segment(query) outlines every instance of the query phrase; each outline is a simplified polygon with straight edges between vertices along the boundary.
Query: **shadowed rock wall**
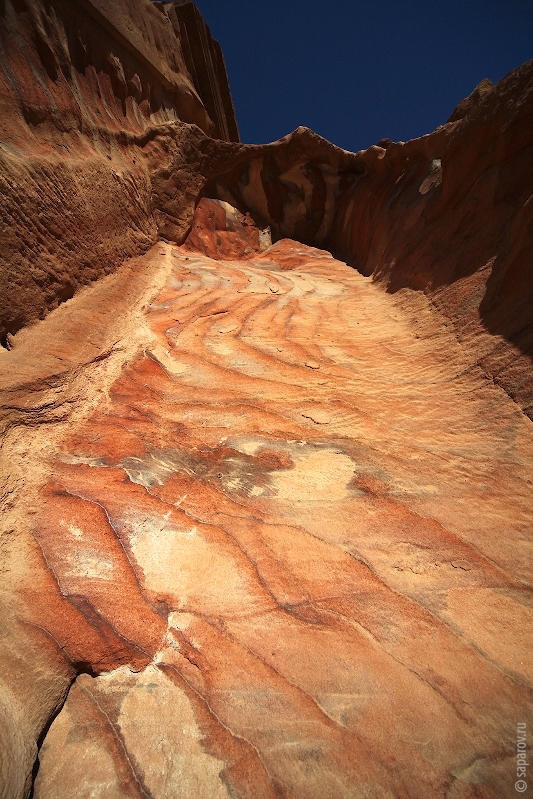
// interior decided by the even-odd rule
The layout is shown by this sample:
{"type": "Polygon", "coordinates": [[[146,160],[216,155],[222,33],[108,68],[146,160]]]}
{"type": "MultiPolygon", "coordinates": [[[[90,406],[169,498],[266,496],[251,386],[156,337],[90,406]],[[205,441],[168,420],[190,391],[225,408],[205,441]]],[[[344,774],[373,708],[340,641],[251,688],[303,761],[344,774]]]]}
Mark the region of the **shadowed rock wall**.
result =
{"type": "Polygon", "coordinates": [[[230,93],[228,80],[221,80],[220,76],[226,75],[225,63],[220,45],[212,38],[209,30],[201,14],[191,1],[178,4],[166,4],[161,6],[171,21],[180,41],[188,70],[211,118],[215,122],[219,138],[231,141],[239,141],[239,134],[230,93]]]}
{"type": "Polygon", "coordinates": [[[221,52],[204,25],[201,64],[195,64],[196,53],[182,53],[177,15],[162,13],[147,0],[122,0],[110,4],[101,0],[5,0],[0,6],[0,290],[4,299],[0,312],[0,334],[2,338],[43,315],[88,282],[111,271],[126,258],[144,252],[158,236],[152,214],[150,180],[134,139],[164,122],[182,120],[194,124],[212,136],[238,135],[221,52]],[[226,101],[216,108],[216,119],[210,117],[201,95],[206,84],[212,93],[223,95],[226,101]],[[201,76],[202,86],[196,86],[190,70],[201,76]],[[211,75],[202,70],[217,70],[211,75]]]}

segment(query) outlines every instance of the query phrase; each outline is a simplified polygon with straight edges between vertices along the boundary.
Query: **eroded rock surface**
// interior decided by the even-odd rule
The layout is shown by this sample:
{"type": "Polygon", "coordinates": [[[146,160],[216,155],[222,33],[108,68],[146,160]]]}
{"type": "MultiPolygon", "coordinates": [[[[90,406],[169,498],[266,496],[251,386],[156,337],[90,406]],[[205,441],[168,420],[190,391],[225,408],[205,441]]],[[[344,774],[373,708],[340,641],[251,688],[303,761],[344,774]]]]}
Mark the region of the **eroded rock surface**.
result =
{"type": "MultiPolygon", "coordinates": [[[[160,125],[182,121],[213,136],[239,140],[222,53],[195,8],[192,14],[188,4],[158,8],[148,0],[4,0],[0,5],[0,286],[3,301],[0,310],[0,338],[5,344],[6,336],[46,314],[82,286],[114,270],[126,258],[146,252],[159,236],[152,208],[150,176],[143,157],[143,146],[160,125]],[[188,40],[201,31],[201,47],[191,50],[188,40]]],[[[197,192],[183,200],[192,215],[197,192]]]]}
{"type": "Polygon", "coordinates": [[[384,141],[358,154],[341,150],[304,127],[268,146],[239,144],[222,55],[195,6],[132,0],[6,0],[0,3],[0,158],[1,266],[0,353],[1,508],[0,569],[0,797],[50,799],[109,797],[226,797],[488,799],[515,796],[517,723],[525,721],[531,685],[530,636],[532,436],[531,312],[533,61],[493,85],[484,80],[437,131],[409,143],[384,141]]]}
{"type": "Polygon", "coordinates": [[[458,337],[476,352],[478,368],[499,385],[531,416],[533,391],[530,365],[533,343],[530,310],[533,304],[530,256],[533,246],[533,143],[533,62],[528,62],[494,86],[484,80],[441,128],[408,143],[387,141],[355,154],[344,151],[304,127],[269,145],[240,145],[222,55],[197,10],[189,3],[173,5],[139,0],[119,0],[111,5],[98,0],[66,4],[66,0],[5,0],[0,9],[3,53],[1,83],[0,209],[3,221],[1,287],[6,300],[0,312],[0,336],[2,340],[73,295],[82,286],[116,268],[126,258],[144,253],[161,236],[182,245],[190,232],[196,206],[202,197],[224,200],[271,231],[274,240],[287,237],[327,249],[385,285],[391,293],[407,286],[429,294],[458,337]]]}
{"type": "MultiPolygon", "coordinates": [[[[17,724],[39,735],[39,720],[59,705],[74,673],[82,671],[41,745],[35,797],[122,796],[328,796],[497,797],[513,795],[516,719],[525,706],[529,675],[526,654],[530,453],[530,423],[506,394],[472,368],[470,349],[457,342],[431,304],[413,290],[391,295],[327,253],[286,239],[244,260],[214,260],[185,246],[157,245],[135,268],[128,298],[113,295],[125,281],[120,271],[15,338],[15,349],[2,360],[17,359],[28,376],[22,385],[13,374],[2,379],[13,409],[6,444],[26,486],[13,485],[13,497],[28,492],[24,503],[13,501],[5,589],[28,638],[44,648],[31,654],[43,681],[36,696],[4,666],[3,677],[16,695],[17,724]],[[35,340],[51,359],[71,359],[64,373],[36,363],[35,340]],[[101,360],[75,348],[82,324],[85,342],[97,338],[101,360]],[[30,474],[27,447],[38,453],[41,473],[30,474]],[[42,422],[20,437],[20,416],[42,422]],[[65,352],[61,355],[53,326],[61,326],[65,352]],[[50,435],[42,430],[47,420],[56,420],[50,435]]],[[[11,753],[23,772],[19,747],[11,753]]]]}

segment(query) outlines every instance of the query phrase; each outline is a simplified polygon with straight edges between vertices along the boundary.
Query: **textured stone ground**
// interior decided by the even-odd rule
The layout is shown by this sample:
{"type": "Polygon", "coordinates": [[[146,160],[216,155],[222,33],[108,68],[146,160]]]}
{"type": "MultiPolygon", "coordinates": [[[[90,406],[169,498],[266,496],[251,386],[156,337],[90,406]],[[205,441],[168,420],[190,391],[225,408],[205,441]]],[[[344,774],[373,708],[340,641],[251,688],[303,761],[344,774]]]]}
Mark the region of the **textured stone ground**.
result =
{"type": "Polygon", "coordinates": [[[11,460],[12,528],[3,590],[20,626],[18,655],[4,650],[3,679],[15,698],[14,727],[33,730],[62,702],[71,680],[78,674],[40,749],[35,799],[94,797],[380,797],[502,797],[515,795],[516,723],[524,720],[531,666],[526,657],[532,424],[505,392],[489,381],[423,296],[406,290],[392,296],[327,253],[284,240],[244,261],[214,260],[183,247],[161,244],[123,271],[85,291],[15,339],[15,351],[3,356],[20,369],[2,377],[12,414],[4,445],[11,460]]]}
{"type": "Polygon", "coordinates": [[[525,721],[530,687],[530,558],[533,396],[532,255],[533,247],[533,60],[493,85],[484,80],[434,132],[410,142],[382,141],[357,154],[344,151],[304,127],[269,145],[240,144],[222,54],[196,7],[135,0],[1,0],[0,5],[0,696],[0,799],[108,799],[112,797],[341,799],[345,797],[487,799],[515,796],[517,724],[525,721]]]}

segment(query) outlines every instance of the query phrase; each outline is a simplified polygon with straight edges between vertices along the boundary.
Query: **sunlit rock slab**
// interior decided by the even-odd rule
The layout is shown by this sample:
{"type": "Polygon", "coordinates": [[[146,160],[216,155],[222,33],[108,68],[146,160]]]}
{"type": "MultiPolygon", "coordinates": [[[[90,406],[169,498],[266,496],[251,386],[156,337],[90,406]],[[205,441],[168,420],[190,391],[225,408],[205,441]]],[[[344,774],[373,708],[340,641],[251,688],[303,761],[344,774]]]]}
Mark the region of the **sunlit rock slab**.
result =
{"type": "Polygon", "coordinates": [[[109,387],[63,435],[47,459],[48,475],[30,526],[41,566],[21,579],[16,590],[28,622],[38,623],[79,675],[43,742],[34,795],[40,799],[87,796],[222,797],[498,797],[514,795],[517,722],[524,718],[530,674],[527,656],[531,446],[530,423],[504,392],[483,378],[425,299],[405,291],[394,297],[324,252],[285,240],[245,261],[212,259],[188,249],[161,245],[161,288],[143,308],[136,348],[130,348],[109,387]]]}

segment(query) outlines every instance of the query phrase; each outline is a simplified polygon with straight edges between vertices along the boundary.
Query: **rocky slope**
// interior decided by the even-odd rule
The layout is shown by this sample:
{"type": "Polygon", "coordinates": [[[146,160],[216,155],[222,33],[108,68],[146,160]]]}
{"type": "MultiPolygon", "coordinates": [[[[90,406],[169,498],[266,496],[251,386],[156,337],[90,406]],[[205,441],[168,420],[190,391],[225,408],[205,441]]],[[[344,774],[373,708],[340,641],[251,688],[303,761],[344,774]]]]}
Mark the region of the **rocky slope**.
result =
{"type": "MultiPolygon", "coordinates": [[[[71,691],[41,745],[34,797],[123,796],[402,796],[497,797],[511,795],[516,717],[527,701],[528,662],[525,654],[531,425],[507,396],[472,370],[470,357],[424,299],[410,291],[391,296],[325,252],[285,240],[263,251],[248,245],[249,227],[243,224],[245,260],[216,260],[187,246],[158,245],[128,272],[120,272],[69,302],[39,325],[20,334],[14,351],[26,385],[10,379],[12,498],[22,489],[25,501],[12,504],[4,553],[10,624],[3,652],[3,697],[10,696],[7,718],[7,796],[16,795],[36,753],[28,745],[71,691]]],[[[216,247],[217,229],[198,216],[196,235],[216,247]]]]}
{"type": "Polygon", "coordinates": [[[376,797],[495,799],[516,795],[516,724],[526,719],[531,677],[528,659],[532,450],[530,421],[532,64],[525,65],[495,87],[484,82],[435,133],[408,143],[386,142],[354,155],[302,128],[271,146],[239,144],[220,50],[194,7],[133,1],[6,0],[1,6],[1,132],[3,329],[9,349],[0,352],[1,457],[0,797],[94,797],[376,797]]]}
{"type": "Polygon", "coordinates": [[[5,344],[6,337],[71,297],[79,287],[115,269],[125,258],[144,253],[159,236],[151,208],[151,181],[142,154],[142,144],[160,124],[182,120],[196,125],[211,136],[239,139],[223,61],[218,44],[211,39],[207,27],[190,18],[189,4],[159,9],[147,0],[123,0],[111,3],[106,0],[6,0],[0,4],[0,289],[5,300],[0,309],[0,337],[5,344]],[[192,38],[201,31],[202,51],[189,50],[187,34],[192,38]]]}

